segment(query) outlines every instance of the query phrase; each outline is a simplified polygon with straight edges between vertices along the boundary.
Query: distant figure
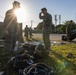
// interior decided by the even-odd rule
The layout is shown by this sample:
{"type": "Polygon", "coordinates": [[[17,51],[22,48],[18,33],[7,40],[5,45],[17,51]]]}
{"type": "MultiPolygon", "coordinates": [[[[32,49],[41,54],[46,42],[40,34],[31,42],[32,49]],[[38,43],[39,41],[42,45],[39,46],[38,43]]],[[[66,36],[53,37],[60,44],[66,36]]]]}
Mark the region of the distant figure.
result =
{"type": "Polygon", "coordinates": [[[29,29],[27,24],[24,30],[25,36],[26,36],[26,40],[28,40],[29,29]]]}
{"type": "Polygon", "coordinates": [[[51,28],[52,22],[52,16],[48,13],[46,8],[42,8],[40,13],[39,16],[40,19],[43,19],[43,39],[45,47],[45,48],[47,51],[51,51],[50,46],[51,46],[50,41],[50,37],[49,39],[50,35],[51,28]],[[42,16],[42,14],[43,14],[43,15],[42,16]]]}
{"type": "Polygon", "coordinates": [[[5,15],[4,23],[5,33],[6,37],[5,35],[5,41],[8,41],[6,43],[7,47],[6,45],[7,49],[6,47],[7,51],[9,49],[11,51],[13,51],[15,46],[16,40],[16,35],[18,27],[17,18],[15,14],[14,13],[15,10],[19,8],[20,8],[20,3],[16,1],[14,1],[13,4],[13,8],[7,11],[5,15]]]}
{"type": "Polygon", "coordinates": [[[73,21],[71,21],[73,20],[69,21],[69,23],[66,28],[67,40],[68,41],[70,41],[71,36],[73,28],[72,24],[73,26],[73,21]]]}
{"type": "Polygon", "coordinates": [[[30,38],[32,38],[33,34],[32,36],[32,28],[30,26],[29,31],[30,38]]]}

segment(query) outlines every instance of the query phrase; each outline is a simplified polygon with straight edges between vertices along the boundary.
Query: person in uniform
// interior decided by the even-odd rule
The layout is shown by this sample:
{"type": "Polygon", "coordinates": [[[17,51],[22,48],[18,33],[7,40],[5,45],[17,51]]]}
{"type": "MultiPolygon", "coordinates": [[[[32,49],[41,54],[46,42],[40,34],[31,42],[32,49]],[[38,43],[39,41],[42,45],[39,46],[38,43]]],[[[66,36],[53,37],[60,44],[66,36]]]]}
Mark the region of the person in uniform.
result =
{"type": "Polygon", "coordinates": [[[26,40],[28,40],[28,37],[29,29],[27,24],[24,30],[25,36],[26,36],[26,40]]]}
{"type": "Polygon", "coordinates": [[[72,25],[73,27],[73,21],[71,20],[70,19],[69,23],[66,28],[67,40],[68,41],[70,41],[71,36],[71,32],[73,29],[72,25]]]}
{"type": "Polygon", "coordinates": [[[52,18],[51,14],[48,13],[46,8],[42,8],[40,13],[39,16],[40,19],[43,19],[43,39],[45,48],[48,52],[50,50],[51,52],[50,45],[51,47],[50,41],[50,37],[49,39],[50,35],[52,22],[52,18]]]}
{"type": "Polygon", "coordinates": [[[20,3],[16,1],[14,1],[13,4],[13,8],[7,11],[5,15],[4,22],[4,27],[5,33],[6,37],[5,35],[5,42],[6,40],[5,44],[8,46],[6,46],[6,50],[14,51],[14,49],[16,41],[16,35],[18,27],[17,18],[15,14],[15,10],[19,8],[20,8],[20,3]]]}
{"type": "Polygon", "coordinates": [[[30,26],[29,31],[30,38],[32,38],[32,28],[30,26]]]}

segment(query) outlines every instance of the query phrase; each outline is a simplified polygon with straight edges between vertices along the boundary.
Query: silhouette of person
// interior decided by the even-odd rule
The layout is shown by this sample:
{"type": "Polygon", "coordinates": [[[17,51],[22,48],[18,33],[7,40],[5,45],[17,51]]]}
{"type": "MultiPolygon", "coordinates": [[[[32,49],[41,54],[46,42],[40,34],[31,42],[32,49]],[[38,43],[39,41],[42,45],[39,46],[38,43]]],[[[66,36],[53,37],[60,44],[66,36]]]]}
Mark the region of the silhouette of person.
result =
{"type": "Polygon", "coordinates": [[[40,19],[43,19],[43,39],[45,48],[47,51],[51,51],[50,46],[51,46],[50,41],[50,37],[49,39],[50,35],[52,22],[52,18],[51,14],[48,13],[46,8],[42,8],[40,13],[39,16],[40,19]],[[42,16],[42,14],[43,14],[43,15],[42,16]]]}
{"type": "Polygon", "coordinates": [[[68,41],[72,41],[70,40],[73,28],[73,21],[71,20],[70,19],[69,23],[66,28],[67,40],[68,41]]]}
{"type": "Polygon", "coordinates": [[[32,28],[30,26],[29,31],[30,38],[32,38],[32,28]]]}
{"type": "Polygon", "coordinates": [[[8,49],[12,51],[13,51],[15,46],[16,40],[16,34],[18,26],[16,14],[15,16],[15,10],[19,8],[20,8],[20,3],[16,1],[14,1],[13,4],[13,8],[7,11],[5,15],[4,23],[5,33],[7,36],[5,37],[5,41],[7,41],[6,44],[7,44],[7,48],[5,49],[8,49]]]}
{"type": "Polygon", "coordinates": [[[27,24],[24,30],[26,38],[27,41],[28,39],[28,37],[29,29],[27,24]]]}

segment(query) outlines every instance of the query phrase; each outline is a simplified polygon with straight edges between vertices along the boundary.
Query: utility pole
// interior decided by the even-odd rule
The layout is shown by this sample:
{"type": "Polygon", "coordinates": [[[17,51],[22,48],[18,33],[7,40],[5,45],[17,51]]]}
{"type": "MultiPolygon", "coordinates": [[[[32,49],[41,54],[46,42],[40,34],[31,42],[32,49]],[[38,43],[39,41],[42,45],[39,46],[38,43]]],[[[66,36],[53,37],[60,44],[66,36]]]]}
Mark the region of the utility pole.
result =
{"type": "Polygon", "coordinates": [[[33,20],[31,20],[31,29],[33,25],[33,20]]]}
{"type": "Polygon", "coordinates": [[[55,16],[55,32],[56,32],[57,20],[57,14],[55,14],[54,18],[55,16]]]}
{"type": "Polygon", "coordinates": [[[55,27],[57,24],[57,14],[55,14],[55,27]]]}
{"type": "Polygon", "coordinates": [[[59,15],[59,24],[61,24],[61,15],[59,15]]]}

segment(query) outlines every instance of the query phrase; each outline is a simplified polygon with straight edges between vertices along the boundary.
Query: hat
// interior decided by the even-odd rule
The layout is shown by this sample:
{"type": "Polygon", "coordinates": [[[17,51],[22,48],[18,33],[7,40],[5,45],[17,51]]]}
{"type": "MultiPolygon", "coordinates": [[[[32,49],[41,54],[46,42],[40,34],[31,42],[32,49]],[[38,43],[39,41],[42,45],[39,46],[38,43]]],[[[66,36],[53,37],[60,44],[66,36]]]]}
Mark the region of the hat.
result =
{"type": "Polygon", "coordinates": [[[21,4],[17,1],[14,1],[13,4],[21,4]]]}
{"type": "Polygon", "coordinates": [[[70,22],[73,22],[73,20],[70,20],[70,22]]]}
{"type": "Polygon", "coordinates": [[[19,9],[20,7],[20,3],[18,1],[14,1],[13,4],[14,5],[18,5],[19,9]]]}
{"type": "Polygon", "coordinates": [[[42,8],[41,11],[47,10],[46,11],[48,10],[46,8],[42,8]]]}

